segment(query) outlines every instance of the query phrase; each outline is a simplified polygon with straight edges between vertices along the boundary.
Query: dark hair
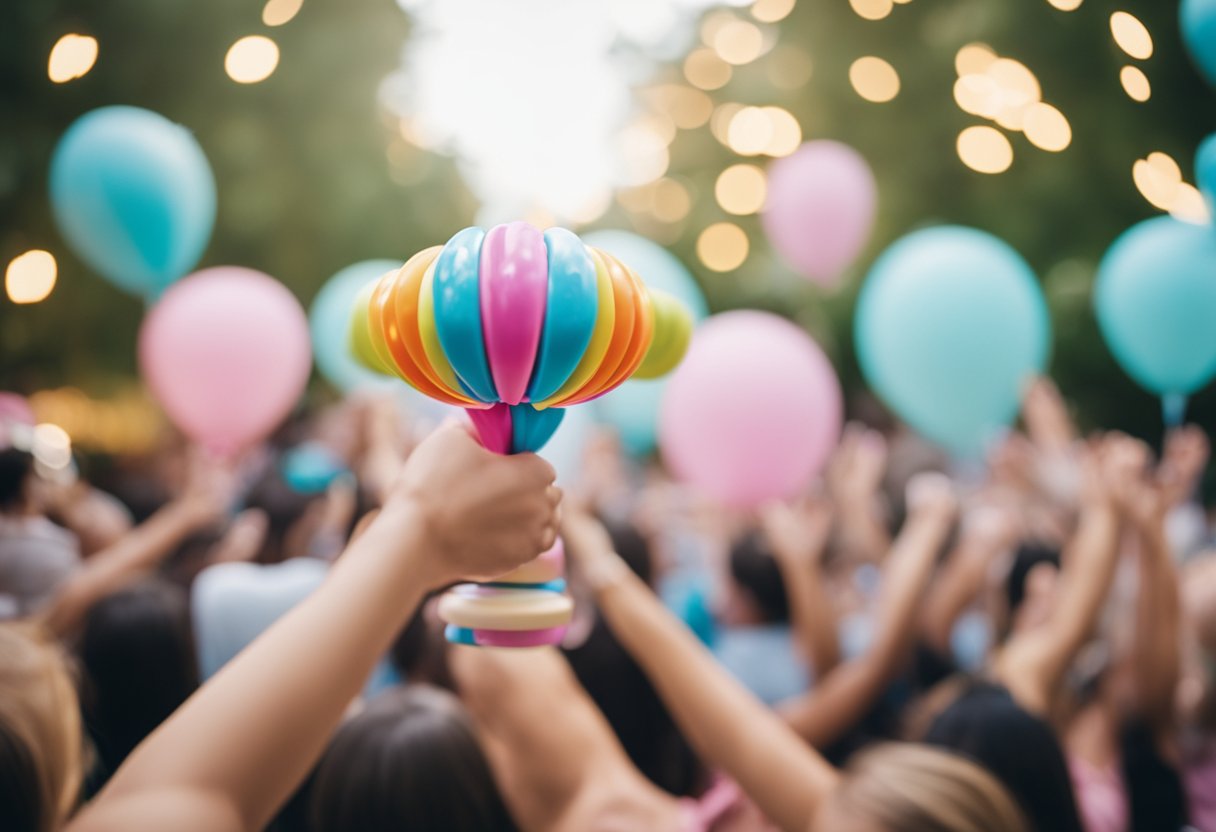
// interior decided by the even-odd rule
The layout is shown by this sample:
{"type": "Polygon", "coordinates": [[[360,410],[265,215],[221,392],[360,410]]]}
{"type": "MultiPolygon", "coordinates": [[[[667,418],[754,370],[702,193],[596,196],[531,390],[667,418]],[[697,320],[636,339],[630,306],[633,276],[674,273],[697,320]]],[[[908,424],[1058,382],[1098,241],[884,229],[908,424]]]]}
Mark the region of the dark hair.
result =
{"type": "Polygon", "coordinates": [[[731,578],[752,597],[765,623],[786,623],[791,619],[784,580],[780,568],[762,536],[752,531],[737,540],[730,551],[729,564],[731,578]]]}
{"type": "Polygon", "coordinates": [[[1018,802],[1036,832],[1083,832],[1065,757],[1055,733],[1047,723],[1020,707],[1005,688],[992,683],[972,681],[966,683],[960,695],[933,722],[924,740],[929,744],[954,750],[974,760],[1000,780],[1018,802]]]}
{"type": "Polygon", "coordinates": [[[408,830],[412,832],[513,832],[516,828],[508,813],[467,714],[455,696],[429,685],[391,688],[372,700],[363,712],[345,724],[335,736],[319,765],[311,795],[311,825],[316,832],[408,830]]]}
{"type": "Polygon", "coordinates": [[[25,497],[26,483],[33,469],[33,457],[29,452],[11,448],[0,449],[0,510],[12,510],[20,507],[25,497]]]}
{"type": "Polygon", "coordinates": [[[90,780],[89,790],[99,787],[132,750],[193,693],[199,681],[185,593],[180,588],[160,580],[149,580],[109,595],[91,608],[85,619],[78,651],[84,671],[83,705],[86,725],[96,747],[98,769],[90,780]]]}
{"type": "Polygon", "coordinates": [[[1017,549],[1004,583],[1006,609],[1000,632],[1002,639],[1007,637],[1012,630],[1014,620],[1026,597],[1026,586],[1030,574],[1035,567],[1041,564],[1047,564],[1059,568],[1061,560],[1059,549],[1037,543],[1023,543],[1017,549]]]}
{"type": "Polygon", "coordinates": [[[37,766],[29,745],[13,733],[12,727],[0,719],[0,806],[4,807],[5,828],[14,832],[41,832],[51,826],[53,809],[43,804],[37,766]]]}
{"type": "Polygon", "coordinates": [[[266,515],[268,521],[266,535],[261,552],[254,559],[260,563],[278,563],[290,557],[303,554],[303,552],[285,552],[286,538],[295,523],[303,517],[309,506],[322,495],[304,494],[292,488],[283,477],[278,466],[273,466],[255,482],[245,499],[245,508],[260,508],[266,515]]]}

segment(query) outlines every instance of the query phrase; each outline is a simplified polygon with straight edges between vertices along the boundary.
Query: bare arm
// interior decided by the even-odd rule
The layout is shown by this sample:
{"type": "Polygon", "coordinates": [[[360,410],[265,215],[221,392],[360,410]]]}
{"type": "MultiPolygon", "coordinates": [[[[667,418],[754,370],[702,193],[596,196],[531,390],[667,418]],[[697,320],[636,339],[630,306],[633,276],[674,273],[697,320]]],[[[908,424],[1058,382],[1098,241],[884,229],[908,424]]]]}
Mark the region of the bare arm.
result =
{"type": "Polygon", "coordinates": [[[462,429],[442,430],[415,451],[378,517],[349,548],[320,589],[282,618],[205,685],[135,751],[95,801],[68,828],[74,832],[162,830],[237,832],[262,828],[314,764],[342,714],[427,589],[464,577],[487,577],[504,572],[542,551],[554,538],[555,493],[552,468],[534,456],[496,457],[478,447],[462,429]]]}
{"type": "Polygon", "coordinates": [[[806,695],[782,705],[781,713],[794,730],[810,744],[821,747],[839,738],[866,714],[909,656],[916,639],[915,621],[939,552],[950,530],[956,508],[950,484],[941,474],[918,475],[910,484],[908,501],[911,512],[888,557],[881,593],[876,606],[879,616],[874,642],[862,656],[841,666],[806,695]]]}
{"type": "Polygon", "coordinates": [[[825,586],[821,569],[821,563],[832,526],[831,506],[825,502],[817,502],[801,509],[781,504],[772,505],[764,510],[762,517],[764,532],[775,555],[784,582],[796,640],[817,676],[824,677],[840,663],[840,652],[834,603],[825,586]]]}
{"type": "Polygon", "coordinates": [[[886,469],[888,452],[886,441],[880,433],[854,423],[847,427],[840,446],[832,460],[827,473],[828,488],[835,503],[841,545],[853,556],[864,560],[879,561],[891,547],[891,540],[880,509],[880,492],[886,469]]]}
{"type": "Polygon", "coordinates": [[[837,772],[820,756],[797,738],[777,717],[719,666],[699,640],[668,612],[646,587],[612,551],[610,538],[597,522],[584,515],[569,515],[562,528],[569,552],[579,559],[602,612],[617,638],[647,674],[690,743],[706,761],[728,773],[770,819],[789,832],[804,832],[817,805],[837,781],[837,772]]]}

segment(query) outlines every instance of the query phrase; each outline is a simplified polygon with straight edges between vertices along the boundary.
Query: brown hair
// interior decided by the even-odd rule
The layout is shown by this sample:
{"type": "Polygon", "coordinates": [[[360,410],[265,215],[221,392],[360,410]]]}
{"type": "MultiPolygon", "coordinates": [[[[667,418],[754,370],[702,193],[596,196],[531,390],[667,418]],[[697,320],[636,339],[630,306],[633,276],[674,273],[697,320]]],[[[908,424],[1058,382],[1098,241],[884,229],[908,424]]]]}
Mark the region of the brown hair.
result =
{"type": "Polygon", "coordinates": [[[57,645],[26,625],[0,624],[0,804],[9,808],[13,832],[52,832],[62,824],[77,801],[83,767],[82,736],[77,699],[65,657],[57,645]]]}
{"type": "Polygon", "coordinates": [[[859,754],[851,761],[839,786],[830,799],[835,809],[843,814],[873,821],[891,832],[1029,832],[1029,827],[1013,799],[999,781],[980,767],[956,755],[919,744],[882,744],[859,754]]]}

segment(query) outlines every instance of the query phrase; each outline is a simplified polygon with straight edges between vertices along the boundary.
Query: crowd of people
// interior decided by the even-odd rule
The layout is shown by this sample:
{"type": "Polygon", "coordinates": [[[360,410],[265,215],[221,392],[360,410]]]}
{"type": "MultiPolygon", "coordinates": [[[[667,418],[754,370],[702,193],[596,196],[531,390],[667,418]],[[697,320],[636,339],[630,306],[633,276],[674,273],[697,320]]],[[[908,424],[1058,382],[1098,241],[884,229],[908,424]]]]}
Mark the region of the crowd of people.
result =
{"type": "Polygon", "coordinates": [[[1116,432],[1079,436],[1063,399],[1047,379],[1029,386],[1018,427],[993,446],[985,464],[952,462],[894,423],[850,424],[822,478],[799,499],[745,511],[712,504],[667,477],[657,462],[630,459],[608,431],[589,440],[577,474],[556,485],[554,468],[534,454],[492,455],[460,424],[424,425],[390,397],[351,398],[294,419],[262,450],[221,459],[177,443],[68,478],[41,465],[26,425],[0,420],[0,829],[16,832],[182,830],[505,832],[703,832],[1216,832],[1216,547],[1200,495],[1210,450],[1205,432],[1191,425],[1168,432],[1158,447],[1116,432]],[[548,550],[561,534],[577,615],[560,648],[490,649],[446,644],[433,599],[452,583],[496,577],[548,550]]]}

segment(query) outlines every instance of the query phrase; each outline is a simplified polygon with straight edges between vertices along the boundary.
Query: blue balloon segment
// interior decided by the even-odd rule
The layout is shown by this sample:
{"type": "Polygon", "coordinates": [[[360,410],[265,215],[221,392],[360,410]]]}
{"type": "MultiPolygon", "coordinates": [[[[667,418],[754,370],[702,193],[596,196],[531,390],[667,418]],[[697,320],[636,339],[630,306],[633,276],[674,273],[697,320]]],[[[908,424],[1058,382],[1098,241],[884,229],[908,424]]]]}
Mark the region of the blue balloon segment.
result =
{"type": "Polygon", "coordinates": [[[1216,205],[1216,134],[1212,134],[1201,143],[1196,153],[1195,164],[1196,177],[1199,188],[1203,193],[1208,203],[1209,211],[1216,205]]]}
{"type": "Polygon", "coordinates": [[[1094,289],[1095,314],[1105,340],[1120,365],[1141,386],[1157,395],[1188,395],[1207,384],[1216,373],[1216,234],[1210,226],[1198,226],[1164,216],[1141,222],[1123,233],[1103,256],[1094,289]]]}
{"type": "Polygon", "coordinates": [[[152,298],[195,267],[210,239],[216,213],[216,186],[207,159],[191,132],[153,112],[135,107],[115,106],[96,109],[75,120],[60,140],[51,159],[50,194],[55,221],[74,252],[88,265],[123,290],[152,298]]]}
{"type": "Polygon", "coordinates": [[[917,231],[897,241],[880,256],[867,277],[858,300],[855,322],[856,351],[864,374],[871,387],[904,421],[929,439],[963,456],[978,456],[1018,412],[1024,383],[1044,369],[1050,345],[1049,320],[1046,305],[1033,271],[1013,248],[994,236],[975,229],[947,226],[917,231]]]}
{"type": "Polygon", "coordinates": [[[321,494],[339,477],[350,473],[342,459],[326,446],[313,442],[307,442],[296,446],[285,453],[280,462],[280,468],[284,480],[293,491],[302,494],[321,494]]]}
{"type": "Polygon", "coordinates": [[[460,627],[450,624],[445,626],[444,635],[447,642],[454,644],[473,646],[477,646],[473,629],[460,627]]]}
{"type": "Polygon", "coordinates": [[[498,398],[486,355],[482,325],[479,273],[481,248],[486,234],[481,228],[471,227],[459,232],[450,239],[436,259],[433,283],[435,325],[443,351],[466,392],[482,402],[496,402],[498,398]]]}
{"type": "Polygon", "coordinates": [[[544,446],[556,431],[560,425],[565,413],[564,408],[548,408],[540,412],[527,404],[511,406],[512,424],[512,434],[511,453],[535,452],[544,446]]]}
{"type": "Polygon", "coordinates": [[[1181,31],[1184,43],[1193,61],[1209,84],[1216,86],[1216,0],[1182,0],[1179,13],[1181,31]]]}
{"type": "Polygon", "coordinates": [[[483,585],[495,588],[512,589],[520,589],[543,590],[560,594],[564,593],[567,588],[567,584],[565,580],[559,578],[549,582],[534,584],[507,583],[499,582],[491,582],[483,585]]]}
{"type": "Polygon", "coordinates": [[[594,263],[581,240],[571,232],[560,228],[549,228],[544,234],[548,263],[548,288],[546,312],[540,341],[527,393],[531,401],[542,401],[560,389],[581,360],[592,337],[598,314],[597,278],[594,263]]]}
{"type": "Polygon", "coordinates": [[[400,379],[375,373],[367,369],[353,357],[350,346],[350,320],[355,298],[363,287],[379,278],[387,272],[400,269],[402,262],[384,259],[364,261],[344,268],[329,279],[315,297],[309,309],[309,320],[314,359],[318,369],[327,380],[344,393],[361,388],[379,387],[388,389],[400,386],[400,379]]]}

